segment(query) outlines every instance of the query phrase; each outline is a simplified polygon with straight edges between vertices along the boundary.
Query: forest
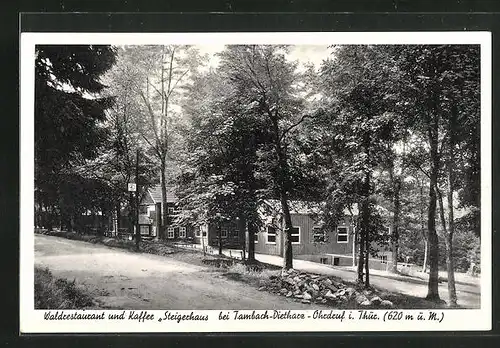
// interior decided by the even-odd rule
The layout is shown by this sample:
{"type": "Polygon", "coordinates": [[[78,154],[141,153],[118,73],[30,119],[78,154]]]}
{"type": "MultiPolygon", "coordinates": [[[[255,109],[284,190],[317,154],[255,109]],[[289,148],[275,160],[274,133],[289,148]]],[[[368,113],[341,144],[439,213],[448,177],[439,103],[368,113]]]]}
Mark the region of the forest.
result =
{"type": "MultiPolygon", "coordinates": [[[[359,282],[370,286],[369,257],[374,242],[388,244],[393,256],[392,272],[397,272],[397,262],[413,262],[429,272],[427,299],[438,301],[438,271],[447,270],[450,305],[457,304],[454,271],[467,272],[472,265],[480,269],[480,45],[334,45],[324,47],[324,56],[319,63],[293,59],[297,47],[288,45],[228,45],[216,52],[209,52],[195,45],[149,45],[111,46],[89,45],[37,45],[35,62],[35,225],[81,230],[81,215],[131,214],[136,199],[153,185],[160,184],[165,206],[168,186],[175,186],[182,212],[181,219],[196,224],[224,219],[241,218],[247,225],[250,262],[254,235],[262,224],[258,211],[259,202],[268,198],[279,201],[283,215],[284,269],[293,268],[290,202],[298,200],[321,206],[320,217],[326,229],[334,227],[345,209],[359,211],[356,223],[356,237],[359,282]],[[127,189],[128,182],[137,182],[139,194],[134,199],[127,189]],[[389,237],[381,226],[387,211],[390,222],[389,237]]],[[[165,238],[165,228],[159,238],[165,238]]]]}

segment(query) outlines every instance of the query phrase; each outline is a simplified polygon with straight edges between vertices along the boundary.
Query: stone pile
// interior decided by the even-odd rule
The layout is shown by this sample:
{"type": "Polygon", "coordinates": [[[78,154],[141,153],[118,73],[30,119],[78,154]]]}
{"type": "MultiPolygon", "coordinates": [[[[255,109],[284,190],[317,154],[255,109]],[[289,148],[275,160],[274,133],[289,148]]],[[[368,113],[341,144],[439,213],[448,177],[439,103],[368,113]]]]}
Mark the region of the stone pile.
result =
{"type": "Polygon", "coordinates": [[[393,303],[387,300],[384,300],[377,296],[370,290],[358,290],[353,287],[340,282],[331,277],[301,272],[293,269],[286,271],[282,271],[281,275],[272,275],[267,283],[259,288],[259,290],[266,290],[305,303],[316,303],[336,305],[340,305],[344,303],[351,303],[360,307],[393,308],[393,303]]]}

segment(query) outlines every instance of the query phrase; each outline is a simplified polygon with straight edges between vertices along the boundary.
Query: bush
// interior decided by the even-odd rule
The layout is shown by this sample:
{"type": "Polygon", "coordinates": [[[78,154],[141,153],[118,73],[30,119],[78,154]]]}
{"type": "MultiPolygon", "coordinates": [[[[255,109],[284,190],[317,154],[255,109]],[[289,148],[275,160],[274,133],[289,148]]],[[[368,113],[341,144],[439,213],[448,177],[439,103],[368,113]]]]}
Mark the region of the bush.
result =
{"type": "Polygon", "coordinates": [[[277,270],[262,268],[256,268],[252,265],[247,265],[241,262],[235,262],[230,266],[229,266],[227,270],[227,274],[232,275],[237,275],[239,279],[244,280],[258,282],[268,281],[271,276],[278,276],[281,271],[277,270]]]}
{"type": "Polygon", "coordinates": [[[88,294],[81,288],[76,285],[75,281],[71,282],[63,279],[55,279],[49,270],[35,267],[34,282],[35,304],[35,309],[80,309],[84,308],[95,307],[95,304],[91,296],[88,294]]]}

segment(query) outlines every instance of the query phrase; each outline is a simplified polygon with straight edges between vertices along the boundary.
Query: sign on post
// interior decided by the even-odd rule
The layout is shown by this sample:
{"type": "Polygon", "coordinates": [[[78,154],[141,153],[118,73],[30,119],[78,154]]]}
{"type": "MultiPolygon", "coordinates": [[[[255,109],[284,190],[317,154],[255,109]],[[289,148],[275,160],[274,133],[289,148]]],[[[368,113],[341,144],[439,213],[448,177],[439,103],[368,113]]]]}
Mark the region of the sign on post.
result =
{"type": "Polygon", "coordinates": [[[136,190],[136,183],[128,183],[128,191],[131,192],[135,192],[136,190]]]}

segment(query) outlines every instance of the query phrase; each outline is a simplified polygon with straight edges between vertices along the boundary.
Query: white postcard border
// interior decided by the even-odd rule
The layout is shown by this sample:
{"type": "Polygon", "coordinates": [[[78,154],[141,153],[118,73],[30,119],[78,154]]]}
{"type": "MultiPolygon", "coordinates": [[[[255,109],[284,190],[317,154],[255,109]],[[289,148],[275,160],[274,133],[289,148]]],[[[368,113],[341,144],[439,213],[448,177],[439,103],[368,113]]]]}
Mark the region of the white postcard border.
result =
{"type": "MultiPolygon", "coordinates": [[[[463,331],[492,330],[492,279],[491,206],[492,202],[491,187],[491,135],[492,69],[491,32],[477,32],[466,31],[461,32],[388,32],[252,33],[22,33],[20,39],[20,232],[20,329],[22,333],[132,332],[225,332],[362,331],[463,331]],[[212,45],[235,44],[302,44],[307,45],[346,44],[481,44],[481,287],[481,308],[462,310],[431,310],[444,316],[442,322],[433,321],[355,320],[313,320],[314,311],[292,311],[292,313],[303,313],[307,319],[299,320],[286,319],[274,320],[233,320],[219,321],[220,310],[205,311],[193,310],[170,312],[188,315],[192,312],[200,316],[208,315],[208,321],[181,320],[178,324],[175,320],[158,321],[166,312],[162,310],[146,312],[153,314],[156,319],[142,322],[138,320],[44,320],[45,310],[34,310],[34,148],[34,61],[36,44],[112,44],[116,45],[139,44],[193,44],[212,45]]],[[[417,316],[421,312],[428,316],[429,310],[400,310],[404,316],[408,314],[417,316]]],[[[122,310],[105,310],[105,316],[112,313],[121,314],[122,310]]],[[[78,311],[78,313],[98,314],[103,311],[78,311]]],[[[344,314],[357,316],[357,311],[346,310],[344,314]]],[[[379,317],[386,316],[388,311],[377,310],[379,317]]],[[[75,313],[75,310],[64,310],[65,314],[75,313]]],[[[333,310],[340,315],[342,310],[333,310]]],[[[125,311],[127,318],[131,311],[125,311]]]]}

